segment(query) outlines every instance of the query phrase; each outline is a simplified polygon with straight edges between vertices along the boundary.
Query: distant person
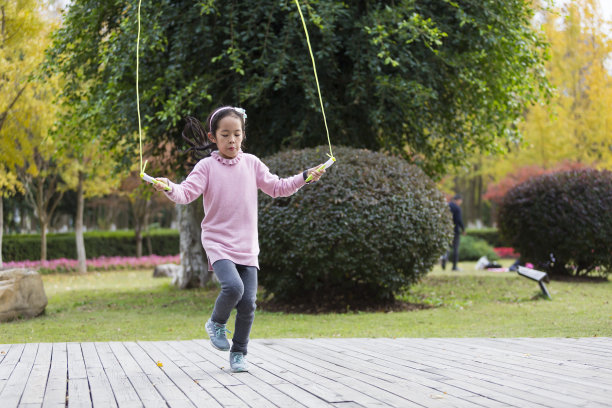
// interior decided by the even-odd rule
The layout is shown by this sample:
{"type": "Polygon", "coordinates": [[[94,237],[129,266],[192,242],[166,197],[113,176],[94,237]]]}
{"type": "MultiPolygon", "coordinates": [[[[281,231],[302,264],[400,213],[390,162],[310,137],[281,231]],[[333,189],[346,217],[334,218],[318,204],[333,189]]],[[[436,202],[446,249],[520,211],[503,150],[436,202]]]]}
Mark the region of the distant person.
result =
{"type": "Polygon", "coordinates": [[[458,253],[461,234],[465,232],[465,230],[462,219],[461,209],[462,199],[461,195],[457,194],[449,201],[449,205],[452,216],[454,227],[454,235],[451,250],[442,259],[442,268],[445,269],[447,260],[450,255],[453,264],[452,271],[458,271],[459,269],[457,265],[458,261],[458,253]]]}

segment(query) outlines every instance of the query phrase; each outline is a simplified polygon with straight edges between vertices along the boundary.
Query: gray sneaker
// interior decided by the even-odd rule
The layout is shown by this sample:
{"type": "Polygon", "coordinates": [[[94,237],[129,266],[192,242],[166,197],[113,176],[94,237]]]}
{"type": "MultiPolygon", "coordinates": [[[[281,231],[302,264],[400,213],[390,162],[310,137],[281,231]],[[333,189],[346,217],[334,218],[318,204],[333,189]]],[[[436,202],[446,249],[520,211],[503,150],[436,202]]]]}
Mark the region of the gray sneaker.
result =
{"type": "Polygon", "coordinates": [[[228,339],[227,341],[226,333],[232,333],[226,329],[226,325],[217,323],[210,319],[205,323],[205,328],[210,338],[212,346],[215,348],[222,351],[227,351],[231,348],[228,339]]]}
{"type": "Polygon", "coordinates": [[[235,373],[238,372],[248,372],[248,364],[246,358],[242,352],[230,352],[230,363],[231,371],[235,373]]]}

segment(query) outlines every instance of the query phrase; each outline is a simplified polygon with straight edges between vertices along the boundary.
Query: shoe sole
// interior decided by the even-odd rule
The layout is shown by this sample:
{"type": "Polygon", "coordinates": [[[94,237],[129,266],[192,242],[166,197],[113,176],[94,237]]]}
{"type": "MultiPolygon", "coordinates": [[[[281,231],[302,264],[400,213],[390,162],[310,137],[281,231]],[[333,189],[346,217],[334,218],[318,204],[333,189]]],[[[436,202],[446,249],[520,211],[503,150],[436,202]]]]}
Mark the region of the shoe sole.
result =
{"type": "Polygon", "coordinates": [[[215,350],[224,351],[229,351],[230,349],[230,347],[226,348],[221,348],[215,345],[212,341],[211,339],[211,342],[210,342],[213,348],[217,349],[215,350]]]}

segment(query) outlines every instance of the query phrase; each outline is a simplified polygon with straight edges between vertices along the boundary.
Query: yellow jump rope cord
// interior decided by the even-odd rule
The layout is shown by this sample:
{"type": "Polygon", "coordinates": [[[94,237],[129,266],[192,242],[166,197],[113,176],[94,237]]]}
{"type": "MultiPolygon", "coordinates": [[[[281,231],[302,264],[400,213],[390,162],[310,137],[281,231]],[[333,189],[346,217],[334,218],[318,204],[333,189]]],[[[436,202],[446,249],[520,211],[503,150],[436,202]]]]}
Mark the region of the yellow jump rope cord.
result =
{"type": "Polygon", "coordinates": [[[140,165],[140,172],[143,173],[144,171],[143,161],[142,138],[141,119],[139,99],[139,50],[140,36],[141,24],[140,19],[141,0],[139,0],[138,7],[137,17],[138,27],[137,35],[136,54],[136,91],[137,111],[138,121],[139,143],[140,165]]]}
{"type": "Polygon", "coordinates": [[[298,0],[295,1],[298,11],[301,18],[305,34],[308,47],[312,62],[315,80],[316,82],[319,99],[324,122],[327,135],[327,138],[330,150],[330,158],[334,157],[333,155],[328,126],[327,124],[325,112],[320,89],[316,67],[316,65],[311,45],[307,28],[300,4],[298,0]]]}

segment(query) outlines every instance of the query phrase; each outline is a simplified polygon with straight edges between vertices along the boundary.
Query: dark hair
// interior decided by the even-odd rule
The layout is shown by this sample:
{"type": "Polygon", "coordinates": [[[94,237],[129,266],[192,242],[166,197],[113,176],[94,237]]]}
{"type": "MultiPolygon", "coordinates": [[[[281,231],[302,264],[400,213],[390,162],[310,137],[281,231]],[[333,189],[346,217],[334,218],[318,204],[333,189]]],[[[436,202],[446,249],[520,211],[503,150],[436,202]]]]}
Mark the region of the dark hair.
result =
{"type": "Polygon", "coordinates": [[[243,115],[236,111],[233,107],[228,106],[224,106],[214,110],[208,117],[206,121],[209,127],[208,132],[202,123],[194,117],[186,116],[185,119],[186,123],[182,133],[182,137],[190,146],[184,153],[192,152],[194,158],[198,160],[209,156],[212,151],[217,149],[216,143],[210,141],[206,133],[210,132],[214,136],[217,130],[219,121],[226,116],[232,115],[240,119],[243,133],[243,144],[246,137],[245,130],[245,121],[243,115]]]}
{"type": "Polygon", "coordinates": [[[462,199],[462,196],[459,194],[455,194],[452,198],[453,201],[460,200],[462,199]]]}

